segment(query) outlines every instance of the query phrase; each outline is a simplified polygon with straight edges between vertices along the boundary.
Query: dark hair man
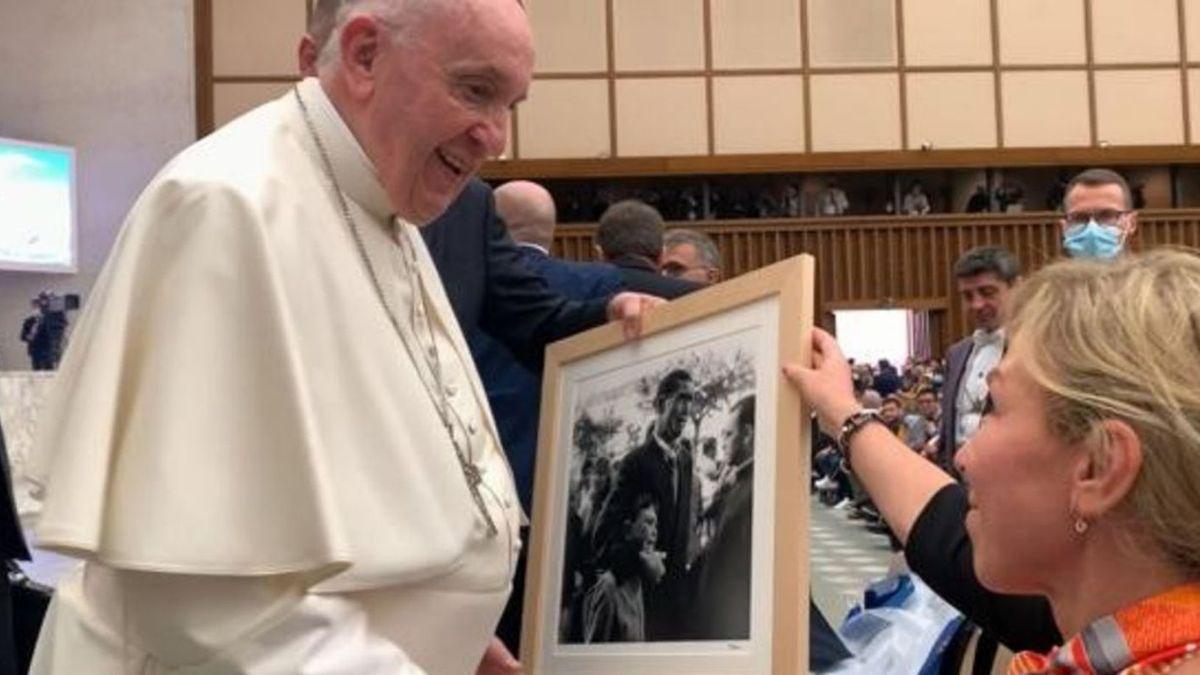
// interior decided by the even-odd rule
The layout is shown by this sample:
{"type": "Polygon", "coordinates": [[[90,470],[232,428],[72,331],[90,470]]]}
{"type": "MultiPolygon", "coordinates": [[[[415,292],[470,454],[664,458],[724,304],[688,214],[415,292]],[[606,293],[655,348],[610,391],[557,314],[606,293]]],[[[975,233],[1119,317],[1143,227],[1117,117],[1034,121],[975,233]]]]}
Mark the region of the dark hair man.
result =
{"type": "Polygon", "coordinates": [[[596,233],[596,246],[601,257],[619,269],[627,289],[668,299],[673,299],[703,287],[699,282],[663,276],[659,269],[663,251],[664,224],[662,216],[655,208],[644,202],[630,199],[614,203],[602,214],[596,233]]]}
{"type": "Polygon", "coordinates": [[[941,413],[938,395],[931,387],[923,386],[917,391],[915,399],[916,407],[916,413],[905,416],[905,421],[908,429],[906,437],[907,444],[916,451],[921,452],[924,456],[932,458],[936,456],[936,438],[939,432],[941,413]]]}
{"type": "Polygon", "coordinates": [[[605,504],[594,537],[595,549],[601,559],[609,547],[619,545],[623,538],[622,524],[632,519],[633,510],[640,495],[648,493],[657,505],[658,525],[658,549],[665,553],[666,572],[661,582],[646,593],[646,640],[679,640],[686,600],[682,592],[691,549],[691,539],[697,514],[698,486],[694,475],[692,449],[684,434],[696,390],[696,383],[686,370],[677,369],[670,372],[659,382],[653,402],[656,416],[642,445],[633,449],[622,459],[612,491],[605,504]]]}
{"type": "Polygon", "coordinates": [[[1016,256],[1006,249],[998,246],[982,246],[966,251],[954,265],[954,274],[963,309],[975,327],[973,334],[951,346],[947,355],[947,372],[941,400],[942,418],[937,454],[939,463],[949,471],[954,472],[953,456],[978,428],[987,398],[987,375],[1000,359],[1004,346],[1003,325],[1009,293],[1020,277],[1021,268],[1016,256]]]}

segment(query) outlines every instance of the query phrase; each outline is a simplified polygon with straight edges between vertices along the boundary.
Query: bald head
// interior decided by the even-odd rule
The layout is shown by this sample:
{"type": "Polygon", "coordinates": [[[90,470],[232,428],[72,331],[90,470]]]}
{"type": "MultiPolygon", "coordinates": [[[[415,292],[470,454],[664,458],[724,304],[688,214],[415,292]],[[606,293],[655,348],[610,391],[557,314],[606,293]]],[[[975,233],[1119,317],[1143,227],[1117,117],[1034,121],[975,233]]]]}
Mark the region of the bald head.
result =
{"type": "Polygon", "coordinates": [[[497,211],[506,224],[513,239],[519,243],[533,244],[549,250],[551,246],[556,222],[556,208],[551,194],[541,185],[528,181],[512,181],[502,185],[494,191],[497,211]]]}

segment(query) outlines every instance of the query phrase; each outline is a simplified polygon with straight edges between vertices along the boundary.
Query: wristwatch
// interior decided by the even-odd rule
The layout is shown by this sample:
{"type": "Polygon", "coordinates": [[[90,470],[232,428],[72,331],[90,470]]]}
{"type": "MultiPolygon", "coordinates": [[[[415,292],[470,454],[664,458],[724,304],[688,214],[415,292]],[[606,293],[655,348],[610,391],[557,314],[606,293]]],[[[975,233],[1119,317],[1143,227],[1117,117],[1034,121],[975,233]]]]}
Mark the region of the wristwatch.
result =
{"type": "Polygon", "coordinates": [[[867,409],[863,408],[852,414],[843,422],[838,435],[837,444],[843,455],[846,465],[852,469],[853,467],[850,457],[850,442],[857,433],[871,422],[885,423],[878,409],[867,409]]]}

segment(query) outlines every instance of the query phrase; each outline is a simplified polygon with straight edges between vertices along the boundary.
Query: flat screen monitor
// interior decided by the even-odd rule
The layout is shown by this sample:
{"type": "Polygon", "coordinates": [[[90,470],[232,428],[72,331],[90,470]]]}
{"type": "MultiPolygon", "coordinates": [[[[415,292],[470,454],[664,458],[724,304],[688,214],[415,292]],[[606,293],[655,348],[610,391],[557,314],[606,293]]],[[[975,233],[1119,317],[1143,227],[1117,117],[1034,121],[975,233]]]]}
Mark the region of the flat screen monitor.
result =
{"type": "Polygon", "coordinates": [[[68,147],[0,137],[0,270],[68,273],[77,271],[77,241],[76,168],[75,149],[68,147]]]}

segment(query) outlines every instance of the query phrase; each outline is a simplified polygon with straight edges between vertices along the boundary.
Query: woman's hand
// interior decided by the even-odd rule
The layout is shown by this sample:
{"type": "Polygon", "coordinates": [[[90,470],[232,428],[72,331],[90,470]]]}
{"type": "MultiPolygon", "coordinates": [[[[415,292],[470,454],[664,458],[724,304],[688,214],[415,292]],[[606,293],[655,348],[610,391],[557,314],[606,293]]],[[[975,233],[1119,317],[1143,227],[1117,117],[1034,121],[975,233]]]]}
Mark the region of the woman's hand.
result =
{"type": "Polygon", "coordinates": [[[797,362],[784,365],[784,371],[789,380],[799,389],[804,399],[816,412],[820,426],[824,432],[836,438],[844,421],[861,407],[856,400],[854,394],[851,369],[834,338],[823,329],[813,328],[813,367],[809,368],[797,362]]]}

